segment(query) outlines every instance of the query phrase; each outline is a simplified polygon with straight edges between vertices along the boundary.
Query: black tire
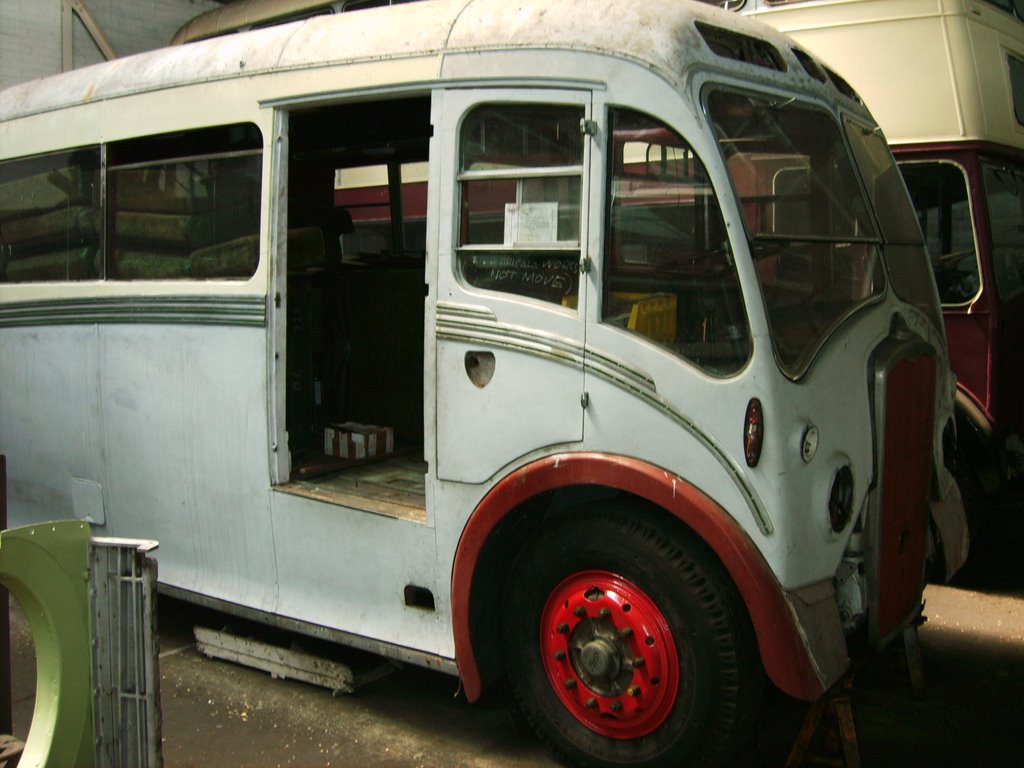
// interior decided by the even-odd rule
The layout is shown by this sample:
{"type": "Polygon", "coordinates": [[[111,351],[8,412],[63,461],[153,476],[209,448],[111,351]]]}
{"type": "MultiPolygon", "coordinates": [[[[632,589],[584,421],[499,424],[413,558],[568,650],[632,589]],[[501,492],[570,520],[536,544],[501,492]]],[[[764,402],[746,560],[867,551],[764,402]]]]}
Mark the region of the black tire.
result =
{"type": "Polygon", "coordinates": [[[503,643],[510,685],[523,713],[540,736],[571,763],[592,768],[652,768],[656,766],[715,765],[730,756],[750,735],[760,702],[764,676],[747,612],[725,571],[708,547],[684,527],[656,518],[650,508],[633,501],[574,510],[525,546],[512,565],[503,603],[503,643]],[[648,676],[652,664],[659,664],[666,679],[648,676]],[[639,632],[662,625],[663,634],[653,630],[642,643],[639,632]],[[598,617],[588,605],[610,605],[598,617]],[[643,665],[633,660],[653,652],[643,665]],[[637,594],[635,608],[628,596],[637,594]]]}

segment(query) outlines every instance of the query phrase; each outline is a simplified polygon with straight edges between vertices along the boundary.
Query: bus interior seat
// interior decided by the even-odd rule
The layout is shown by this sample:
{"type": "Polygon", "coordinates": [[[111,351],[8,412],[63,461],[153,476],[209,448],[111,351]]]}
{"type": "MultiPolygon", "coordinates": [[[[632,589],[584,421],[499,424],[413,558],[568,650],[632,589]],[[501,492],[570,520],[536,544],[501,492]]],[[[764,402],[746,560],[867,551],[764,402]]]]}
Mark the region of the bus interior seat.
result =
{"type": "Polygon", "coordinates": [[[677,295],[670,293],[650,293],[612,292],[611,297],[616,300],[631,303],[626,328],[661,344],[671,345],[675,340],[677,329],[677,295]]]}

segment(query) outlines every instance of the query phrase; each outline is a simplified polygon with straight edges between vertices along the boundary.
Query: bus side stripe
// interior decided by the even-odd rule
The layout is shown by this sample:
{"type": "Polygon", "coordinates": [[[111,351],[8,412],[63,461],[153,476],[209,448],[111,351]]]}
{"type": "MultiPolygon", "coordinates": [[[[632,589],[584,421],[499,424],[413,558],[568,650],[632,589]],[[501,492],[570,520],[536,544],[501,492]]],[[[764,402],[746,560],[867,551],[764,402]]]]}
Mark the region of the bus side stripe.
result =
{"type": "Polygon", "coordinates": [[[199,296],[116,296],[96,298],[22,302],[0,304],[0,327],[12,327],[104,323],[134,323],[224,325],[262,327],[266,325],[266,297],[261,295],[225,296],[203,295],[199,296]]]}

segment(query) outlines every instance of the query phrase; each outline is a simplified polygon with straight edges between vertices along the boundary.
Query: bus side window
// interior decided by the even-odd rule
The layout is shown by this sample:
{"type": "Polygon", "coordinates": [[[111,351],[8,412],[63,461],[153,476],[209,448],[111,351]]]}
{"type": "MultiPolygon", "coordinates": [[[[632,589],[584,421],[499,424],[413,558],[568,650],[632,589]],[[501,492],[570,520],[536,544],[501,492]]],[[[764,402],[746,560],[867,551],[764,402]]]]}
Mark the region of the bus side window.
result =
{"type": "Polygon", "coordinates": [[[92,147],[0,163],[0,283],[96,280],[101,276],[101,215],[99,205],[100,172],[99,147],[92,147]]]}
{"type": "Polygon", "coordinates": [[[153,136],[108,145],[108,278],[125,280],[247,278],[253,275],[258,264],[261,161],[262,138],[258,129],[251,125],[235,125],[153,136]]]}
{"type": "Polygon", "coordinates": [[[466,117],[461,133],[459,182],[461,195],[458,265],[463,282],[479,288],[505,292],[569,306],[577,304],[579,264],[583,144],[579,125],[584,112],[578,107],[556,105],[504,104],[479,106],[466,117]]]}
{"type": "Polygon", "coordinates": [[[649,116],[626,110],[611,110],[610,163],[607,218],[608,234],[604,265],[602,322],[644,336],[714,374],[726,374],[739,370],[750,356],[750,344],[745,311],[716,196],[700,159],[678,134],[649,116]]]}

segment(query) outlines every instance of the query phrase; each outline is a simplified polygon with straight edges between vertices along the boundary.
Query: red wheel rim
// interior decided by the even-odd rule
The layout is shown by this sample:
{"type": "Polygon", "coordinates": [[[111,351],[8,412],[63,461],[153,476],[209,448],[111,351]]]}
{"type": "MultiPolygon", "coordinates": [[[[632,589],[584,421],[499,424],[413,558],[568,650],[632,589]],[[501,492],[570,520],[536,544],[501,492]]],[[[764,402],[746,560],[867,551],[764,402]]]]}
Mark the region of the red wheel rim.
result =
{"type": "Polygon", "coordinates": [[[541,652],[548,679],[561,702],[577,719],[593,731],[610,738],[633,739],[651,733],[666,720],[676,700],[680,674],[677,651],[668,623],[654,602],[636,585],[610,572],[595,570],[577,573],[565,579],[552,592],[545,604],[541,618],[541,652]]]}

